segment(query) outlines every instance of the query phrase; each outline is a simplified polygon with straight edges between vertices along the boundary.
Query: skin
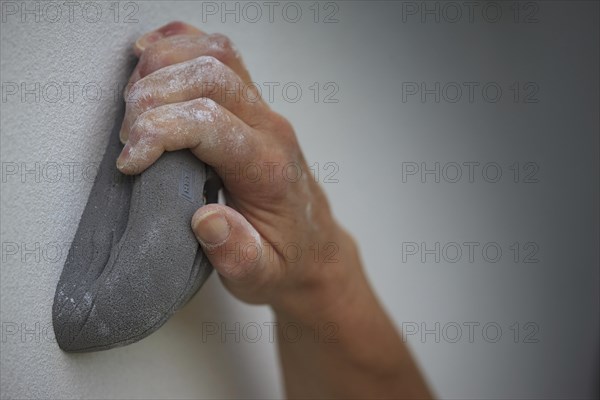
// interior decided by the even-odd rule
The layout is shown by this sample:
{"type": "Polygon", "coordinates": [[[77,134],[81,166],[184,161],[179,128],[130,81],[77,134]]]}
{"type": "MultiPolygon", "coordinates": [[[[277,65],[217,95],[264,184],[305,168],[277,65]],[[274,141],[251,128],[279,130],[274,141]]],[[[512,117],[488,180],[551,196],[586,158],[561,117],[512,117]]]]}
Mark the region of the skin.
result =
{"type": "Polygon", "coordinates": [[[163,152],[188,148],[200,159],[213,167],[222,180],[228,205],[212,204],[199,208],[190,224],[200,244],[218,272],[223,283],[234,296],[249,303],[270,305],[277,319],[279,351],[286,393],[289,398],[431,398],[429,389],[394,326],[379,303],[365,276],[355,241],[335,220],[323,191],[311,175],[292,127],[286,119],[269,108],[253,88],[250,77],[239,55],[229,40],[221,34],[209,35],[192,26],[179,22],[173,22],[143,36],[135,43],[134,50],[139,60],[124,94],[127,106],[120,139],[126,145],[117,161],[118,168],[125,174],[138,174],[150,166],[163,152]]]}

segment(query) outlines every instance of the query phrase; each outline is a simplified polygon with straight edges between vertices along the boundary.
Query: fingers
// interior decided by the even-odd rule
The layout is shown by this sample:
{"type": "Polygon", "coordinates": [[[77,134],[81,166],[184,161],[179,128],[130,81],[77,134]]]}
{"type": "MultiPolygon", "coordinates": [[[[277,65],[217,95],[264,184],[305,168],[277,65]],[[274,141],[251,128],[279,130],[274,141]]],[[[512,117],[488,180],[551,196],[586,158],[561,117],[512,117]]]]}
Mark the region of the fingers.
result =
{"type": "Polygon", "coordinates": [[[175,21],[161,27],[151,32],[145,34],[138,39],[134,45],[134,53],[139,57],[147,47],[163,38],[176,35],[205,35],[204,32],[191,25],[179,21],[175,21]]]}
{"type": "Polygon", "coordinates": [[[234,161],[240,163],[249,162],[260,154],[253,129],[245,124],[229,111],[212,100],[205,98],[199,98],[190,101],[160,106],[147,111],[139,116],[132,128],[130,137],[117,162],[117,167],[125,174],[139,174],[157,160],[164,151],[172,151],[186,148],[190,148],[194,154],[208,164],[214,166],[234,161]]]}
{"type": "MultiPolygon", "coordinates": [[[[239,54],[231,42],[226,36],[219,34],[205,35],[191,34],[193,35],[179,35],[159,38],[141,53],[139,62],[133,72],[125,91],[125,97],[131,86],[140,79],[164,67],[196,58],[204,55],[214,57],[232,69],[246,84],[250,84],[251,78],[239,54]]],[[[148,35],[152,38],[160,33],[154,32],[148,35]]]]}
{"type": "Polygon", "coordinates": [[[121,141],[125,142],[129,135],[130,129],[138,116],[151,109],[162,105],[187,101],[205,96],[220,104],[251,126],[256,126],[264,119],[269,111],[268,106],[261,100],[258,92],[254,86],[246,86],[236,74],[231,69],[215,58],[210,56],[202,56],[191,60],[163,68],[149,75],[135,83],[128,94],[126,111],[120,134],[121,141]]]}
{"type": "Polygon", "coordinates": [[[211,204],[202,207],[195,213],[192,219],[192,228],[205,253],[214,267],[225,280],[226,285],[250,292],[254,291],[258,288],[265,288],[277,279],[280,270],[276,266],[275,257],[271,257],[258,232],[243,216],[233,209],[224,205],[211,204]]]}

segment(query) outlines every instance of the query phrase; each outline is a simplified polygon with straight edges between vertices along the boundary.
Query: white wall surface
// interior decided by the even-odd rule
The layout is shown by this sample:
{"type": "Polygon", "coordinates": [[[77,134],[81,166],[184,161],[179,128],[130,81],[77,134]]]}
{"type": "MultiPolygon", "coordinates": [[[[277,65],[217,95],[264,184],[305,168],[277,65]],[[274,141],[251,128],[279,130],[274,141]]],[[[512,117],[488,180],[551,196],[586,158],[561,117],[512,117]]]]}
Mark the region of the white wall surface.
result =
{"type": "Polygon", "coordinates": [[[358,239],[369,278],[398,326],[440,327],[439,335],[410,335],[409,343],[438,396],[449,398],[567,398],[592,396],[598,349],[598,2],[537,2],[536,23],[514,23],[508,2],[499,3],[505,14],[499,23],[490,23],[476,13],[474,23],[425,20],[403,13],[403,2],[337,2],[335,7],[320,2],[318,22],[314,23],[314,2],[295,2],[304,11],[298,23],[286,22],[279,5],[271,23],[262,4],[263,15],[256,24],[244,21],[255,17],[240,2],[240,22],[203,12],[209,2],[222,11],[222,2],[160,1],[119,2],[117,23],[112,2],[91,2],[103,12],[99,22],[92,22],[94,9],[77,7],[71,22],[65,5],[60,20],[43,2],[3,2],[1,32],[1,159],[2,163],[1,210],[2,259],[0,308],[2,327],[0,382],[1,398],[281,398],[275,345],[269,341],[267,324],[274,319],[267,308],[244,305],[227,293],[214,274],[193,301],[156,333],[136,344],[103,352],[74,355],[61,352],[54,341],[51,325],[51,308],[55,287],[93,181],[93,165],[100,162],[116,113],[115,86],[124,84],[134,59],[129,47],[140,34],[173,20],[184,20],[210,32],[223,32],[237,44],[256,83],[278,82],[272,106],[292,121],[309,162],[319,164],[321,182],[335,162],[337,183],[323,182],[337,217],[358,239]],[[497,83],[504,90],[501,102],[485,102],[478,91],[473,102],[401,100],[403,82],[461,82],[497,83]],[[491,184],[477,174],[474,181],[423,183],[414,175],[402,180],[402,163],[495,162],[502,166],[503,180],[491,184]],[[403,243],[495,242],[504,252],[496,264],[483,259],[480,246],[473,263],[464,256],[456,263],[402,254],[403,243]],[[233,335],[206,337],[207,324],[247,327],[253,322],[262,326],[262,338],[253,344],[243,334],[237,344],[233,335]],[[535,162],[539,183],[512,183],[510,164],[535,162]],[[534,81],[538,88],[536,103],[514,102],[509,85],[534,81]],[[522,250],[513,261],[512,243],[535,242],[537,263],[524,264],[522,250]],[[303,92],[299,102],[286,101],[281,89],[288,82],[298,83],[303,92]],[[480,329],[489,322],[503,329],[495,344],[480,329]],[[324,103],[327,82],[335,83],[337,103],[324,103]],[[316,103],[309,87],[317,81],[322,96],[316,103]],[[472,344],[465,323],[478,323],[472,344]],[[20,88],[23,82],[29,89],[38,85],[38,99],[20,88]],[[21,7],[34,8],[40,6],[39,21],[21,7]],[[463,328],[462,337],[452,344],[456,324],[463,328]],[[58,83],[64,93],[57,99],[51,83],[58,83]],[[64,82],[76,82],[72,99],[64,82]],[[525,343],[524,334],[534,332],[535,343],[525,343]],[[55,162],[61,165],[62,176],[55,181],[55,162]],[[322,23],[331,11],[338,22],[322,23]],[[99,100],[92,99],[97,86],[104,92],[99,100]],[[76,163],[72,180],[66,163],[76,163]],[[128,12],[138,22],[122,22],[128,12]],[[520,334],[515,343],[515,322],[520,334]]]}

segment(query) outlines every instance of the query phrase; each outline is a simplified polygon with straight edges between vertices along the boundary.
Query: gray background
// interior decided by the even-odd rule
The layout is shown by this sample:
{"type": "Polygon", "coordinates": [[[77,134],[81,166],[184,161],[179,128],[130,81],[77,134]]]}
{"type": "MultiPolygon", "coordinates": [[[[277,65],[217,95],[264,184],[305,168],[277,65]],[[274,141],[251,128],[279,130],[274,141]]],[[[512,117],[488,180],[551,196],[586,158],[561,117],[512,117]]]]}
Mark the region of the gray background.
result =
{"type": "Polygon", "coordinates": [[[598,366],[598,203],[598,71],[599,3],[590,1],[520,2],[517,24],[512,2],[496,2],[482,14],[487,3],[476,2],[472,21],[461,1],[462,18],[452,23],[456,9],[446,3],[378,2],[296,2],[303,15],[293,24],[294,10],[279,3],[270,22],[262,1],[262,18],[239,2],[239,21],[204,12],[214,4],[222,12],[221,2],[133,2],[119,2],[117,23],[110,3],[95,2],[102,12],[99,22],[92,22],[95,8],[75,8],[72,22],[64,5],[61,18],[38,2],[25,2],[30,10],[40,5],[39,22],[24,12],[20,2],[3,2],[1,32],[1,158],[2,162],[1,231],[1,398],[239,398],[270,398],[282,396],[274,344],[268,339],[268,323],[274,320],[267,307],[245,306],[227,293],[214,275],[191,303],[156,333],[134,345],[99,353],[76,355],[63,354],[55,344],[51,327],[51,305],[57,280],[93,180],[95,163],[99,163],[117,108],[113,87],[124,82],[133,60],[130,45],[140,34],[172,20],[184,20],[210,32],[223,32],[237,44],[256,83],[277,82],[272,106],[292,121],[309,162],[315,166],[338,219],[357,237],[370,280],[398,327],[404,327],[408,343],[437,395],[446,398],[581,398],[594,396],[598,366]],[[431,88],[439,81],[442,97],[410,95],[404,90],[413,83],[431,88]],[[401,175],[410,165],[431,168],[440,163],[440,183],[431,175],[401,175]],[[470,183],[465,165],[462,178],[453,184],[455,165],[467,162],[480,162],[470,183]],[[466,93],[455,103],[452,89],[466,81],[478,85],[470,102],[466,93]],[[239,323],[240,338],[206,334],[223,323],[231,331],[239,323]],[[291,82],[303,89],[297,102],[283,96],[282,87],[291,82]],[[454,263],[456,243],[465,251],[465,242],[478,242],[472,261],[465,252],[454,263]],[[502,89],[502,97],[495,103],[481,94],[483,86],[502,89]],[[440,16],[409,12],[413,6],[439,8],[440,16]],[[20,89],[24,82],[29,89],[39,84],[38,99],[20,89]],[[439,259],[421,250],[433,247],[440,242],[439,259]],[[316,81],[321,91],[317,102],[310,88],[316,81]],[[323,96],[335,89],[335,103],[325,102],[323,96]],[[64,82],[77,82],[72,99],[64,82]],[[57,97],[50,82],[62,86],[62,96],[57,97]],[[92,99],[97,86],[104,90],[100,100],[92,99]],[[496,164],[503,176],[492,184],[496,164]],[[262,337],[254,342],[256,324],[261,327],[262,337]],[[488,260],[481,254],[484,244],[489,243],[488,260]],[[65,163],[75,163],[72,180],[65,163]],[[419,253],[409,254],[411,243],[417,243],[419,253]],[[492,263],[497,247],[503,251],[500,259],[492,263]],[[136,22],[122,21],[131,11],[136,22]],[[483,176],[482,165],[495,163],[483,176]],[[514,163],[521,172],[514,183],[514,163]],[[90,83],[86,98],[81,86],[90,83]],[[516,81],[520,97],[513,98],[516,81]],[[59,179],[55,163],[62,165],[59,179]],[[503,14],[494,22],[498,7],[503,14]],[[474,326],[471,341],[468,325],[474,326]]]}

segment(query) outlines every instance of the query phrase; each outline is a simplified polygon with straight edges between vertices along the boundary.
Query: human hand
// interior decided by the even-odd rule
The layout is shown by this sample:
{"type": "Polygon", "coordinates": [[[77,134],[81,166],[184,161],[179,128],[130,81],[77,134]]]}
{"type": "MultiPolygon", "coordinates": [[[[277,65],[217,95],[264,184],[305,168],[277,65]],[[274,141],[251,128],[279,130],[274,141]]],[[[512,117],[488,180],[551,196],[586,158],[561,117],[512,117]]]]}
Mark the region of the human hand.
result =
{"type": "Polygon", "coordinates": [[[351,295],[353,284],[361,274],[354,242],[334,221],[324,193],[310,173],[291,124],[264,102],[253,84],[240,56],[227,38],[219,34],[209,35],[187,24],[174,22],[145,35],[136,42],[134,50],[139,60],[125,92],[127,107],[120,138],[126,144],[117,162],[118,169],[127,174],[137,174],[149,167],[164,152],[188,148],[202,161],[213,167],[223,182],[227,205],[211,204],[200,208],[191,220],[192,228],[202,247],[229,290],[240,299],[253,303],[266,303],[291,315],[306,319],[329,307],[333,307],[351,295]]]}

